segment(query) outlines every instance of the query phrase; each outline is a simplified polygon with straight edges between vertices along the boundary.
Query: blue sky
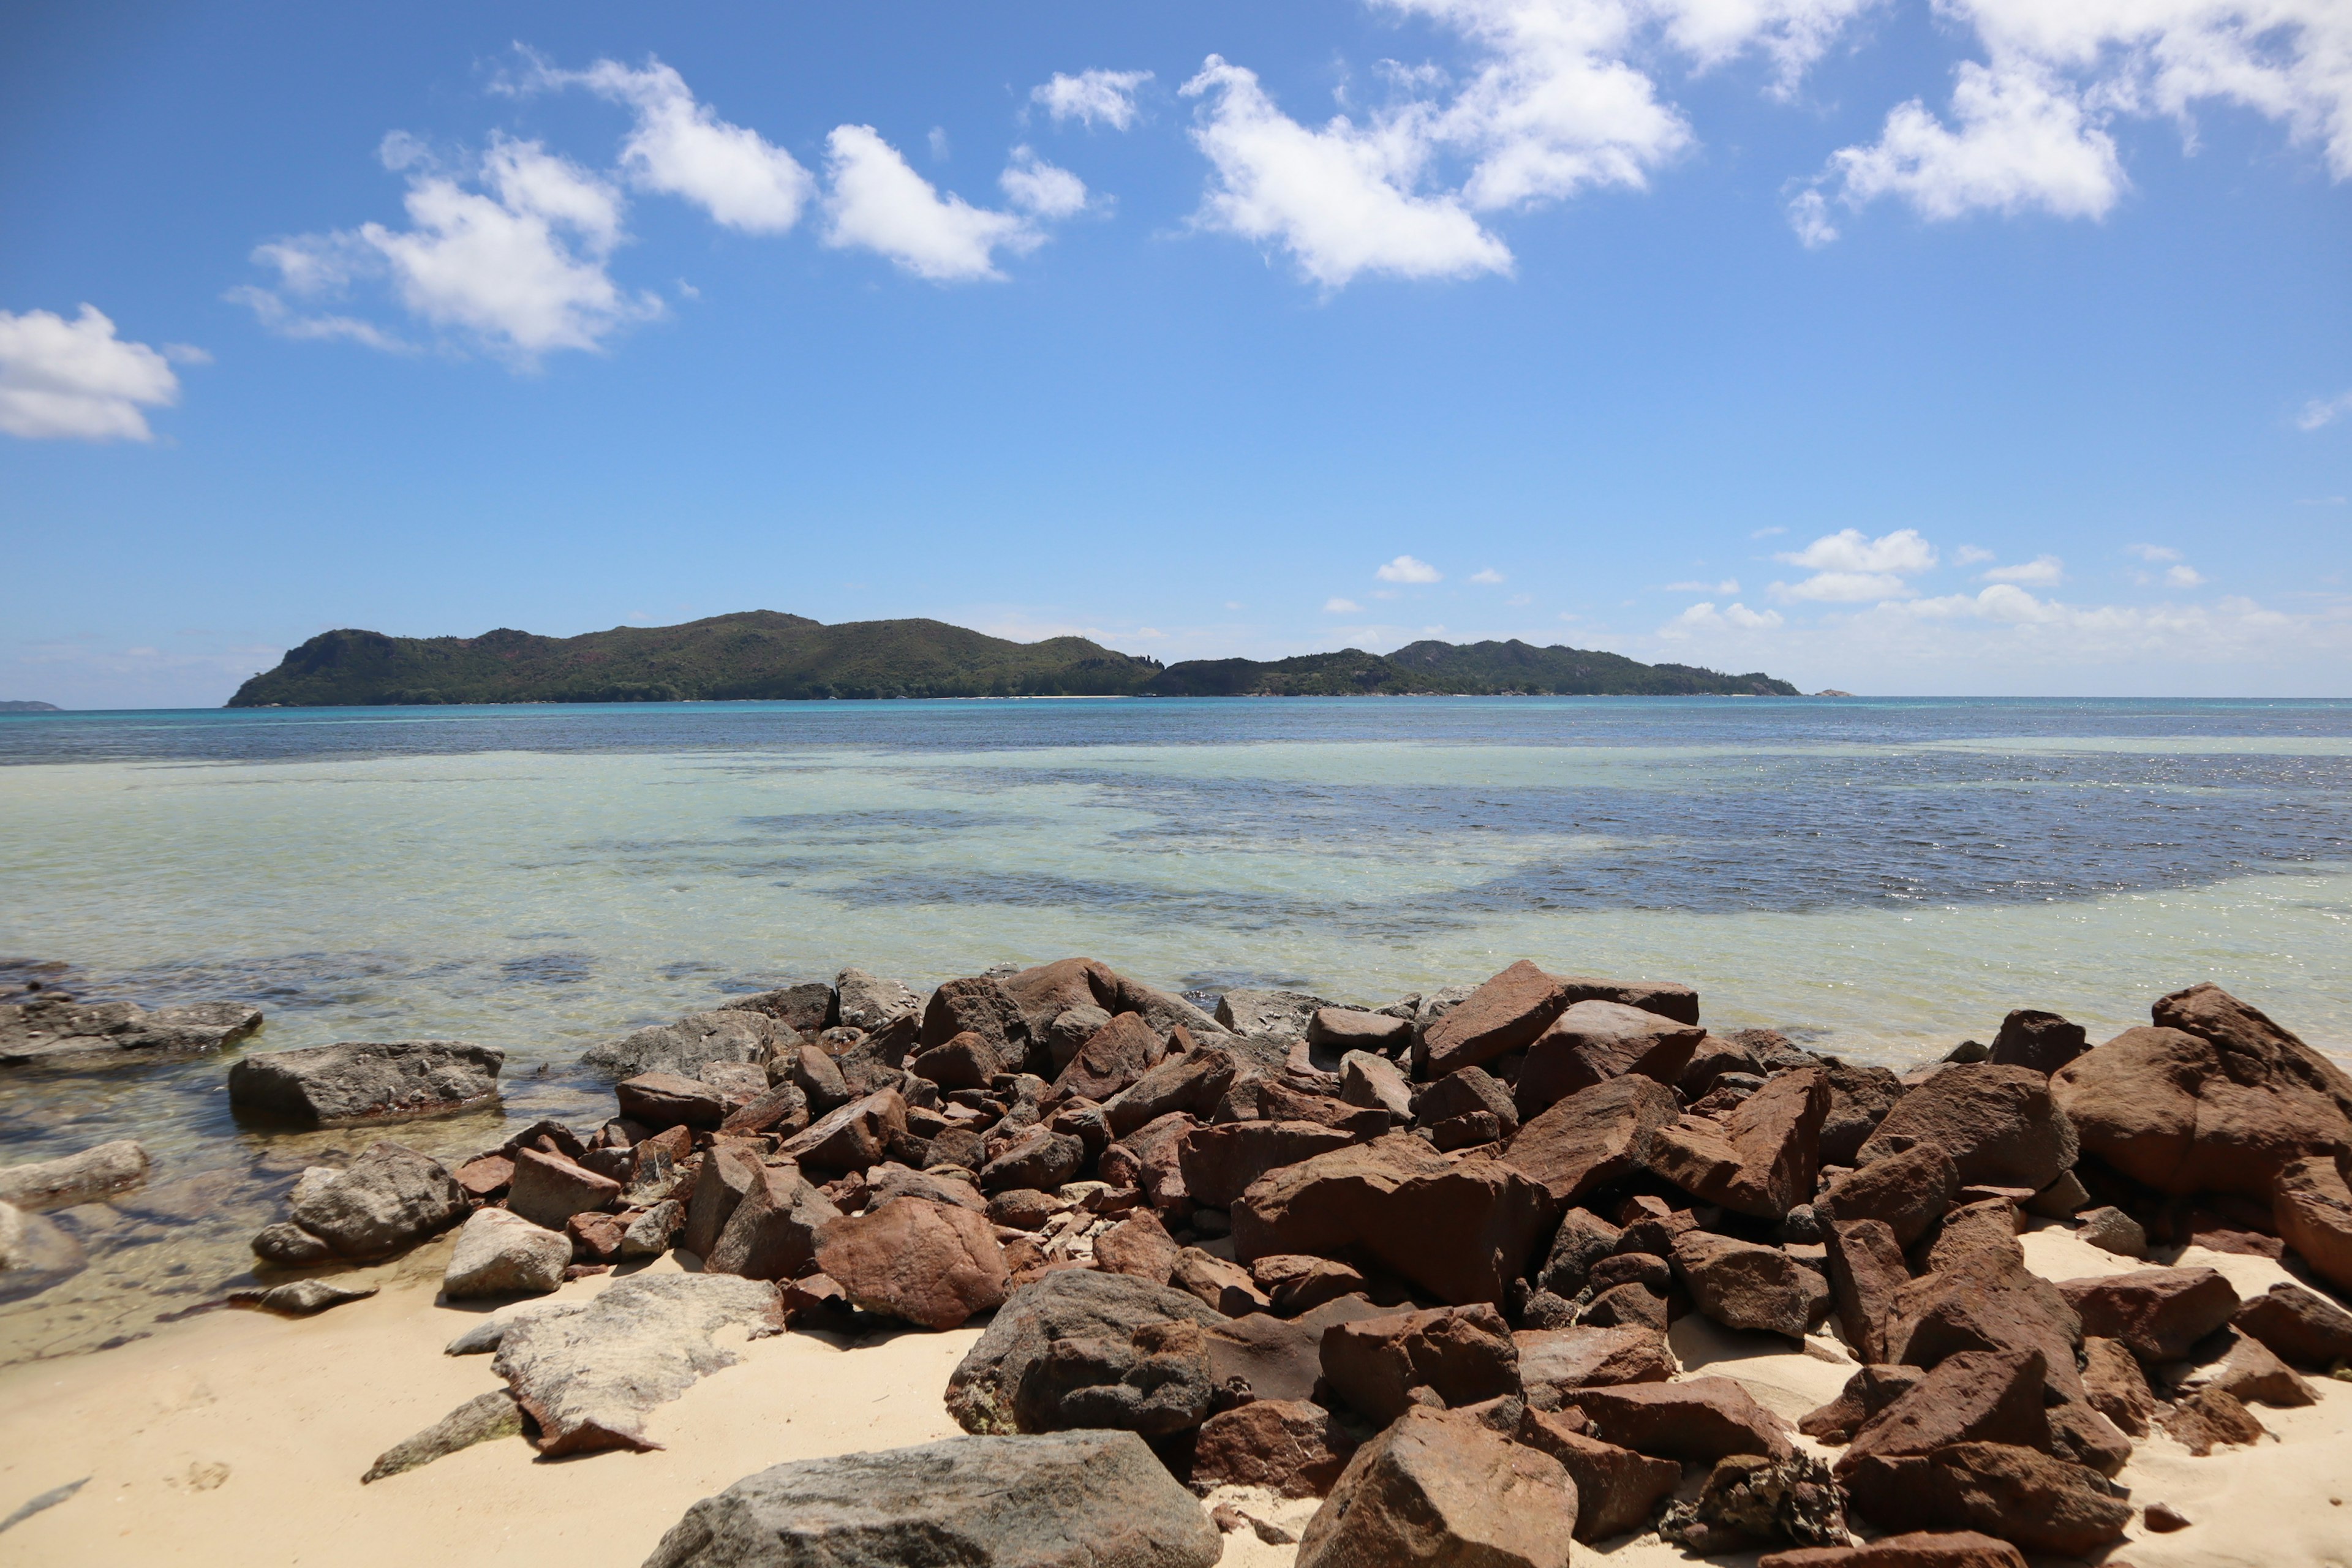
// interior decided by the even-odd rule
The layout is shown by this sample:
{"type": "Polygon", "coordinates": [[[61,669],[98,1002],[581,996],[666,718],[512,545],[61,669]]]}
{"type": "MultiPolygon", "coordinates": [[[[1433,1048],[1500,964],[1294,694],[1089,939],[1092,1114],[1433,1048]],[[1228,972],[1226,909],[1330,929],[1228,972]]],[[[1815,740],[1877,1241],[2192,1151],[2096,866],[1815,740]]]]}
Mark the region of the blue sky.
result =
{"type": "Polygon", "coordinates": [[[1164,659],[1517,635],[1876,692],[2352,695],[2352,17],[2336,0],[1422,0],[1281,5],[129,5],[15,6],[0,33],[0,531],[11,569],[0,694],[89,706],[206,705],[320,628],[466,635],[502,625],[556,634],[766,606],[835,620],[926,615],[1024,638],[1074,631],[1164,659]]]}

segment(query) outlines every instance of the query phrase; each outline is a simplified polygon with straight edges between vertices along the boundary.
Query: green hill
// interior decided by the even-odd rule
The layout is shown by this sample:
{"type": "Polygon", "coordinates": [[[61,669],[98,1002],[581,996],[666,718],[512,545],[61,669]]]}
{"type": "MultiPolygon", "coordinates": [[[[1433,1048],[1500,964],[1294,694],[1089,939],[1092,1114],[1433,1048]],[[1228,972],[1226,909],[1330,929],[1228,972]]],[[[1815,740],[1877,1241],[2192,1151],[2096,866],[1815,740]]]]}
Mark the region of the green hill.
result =
{"type": "Polygon", "coordinates": [[[1168,667],[1072,637],[1025,645],[923,618],[824,625],[803,616],[754,610],[666,627],[626,626],[561,639],[502,628],[473,637],[403,638],[352,628],[323,633],[286,654],[278,668],[251,678],[230,700],[228,707],[480,703],[1129,695],[1588,694],[1797,694],[1793,687],[1759,674],[1731,676],[1680,665],[1647,666],[1617,655],[1509,642],[1465,645],[1421,641],[1384,658],[1355,649],[1266,662],[1240,659],[1190,661],[1168,667]]]}

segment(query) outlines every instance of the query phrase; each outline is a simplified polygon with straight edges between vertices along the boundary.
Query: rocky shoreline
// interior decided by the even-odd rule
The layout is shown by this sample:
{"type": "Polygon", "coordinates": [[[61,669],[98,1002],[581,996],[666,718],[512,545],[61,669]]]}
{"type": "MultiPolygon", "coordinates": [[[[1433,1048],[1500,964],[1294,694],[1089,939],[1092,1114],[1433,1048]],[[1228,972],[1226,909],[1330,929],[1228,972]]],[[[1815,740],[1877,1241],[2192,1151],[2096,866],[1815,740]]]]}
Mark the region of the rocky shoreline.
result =
{"type": "MultiPolygon", "coordinates": [[[[2310,1407],[2352,1371],[2351,1079],[2261,1012],[2207,984],[2158,999],[2150,1024],[2097,1046],[2053,1014],[2014,1011],[1991,1042],[1906,1076],[1801,1050],[1769,1029],[1710,1034],[1689,987],[1557,975],[1521,962],[1480,984],[1362,1009],[1294,992],[1230,991],[1211,1013],[1084,958],[949,981],[926,995],[855,969],[602,1043],[585,1063],[614,1080],[614,1114],[594,1129],[541,1121],[454,1163],[385,1140],[297,1184],[286,1215],[253,1238],[263,1283],[238,1304],[310,1315],[372,1293],[346,1277],[450,1232],[443,1300],[517,1300],[446,1347],[488,1357],[500,1384],[375,1458],[369,1483],[515,1435],[548,1456],[659,1447],[648,1423],[763,1336],[984,1329],[940,1392],[963,1438],[768,1468],[696,1504],[646,1561],[676,1565],[824,1562],[853,1540],[872,1562],[1055,1563],[1213,1563],[1234,1538],[1291,1552],[1290,1531],[1234,1496],[1311,1500],[1294,1556],[1318,1568],[1398,1561],[1565,1565],[1583,1543],[1642,1534],[1690,1557],[1763,1551],[1771,1568],[1999,1563],[2106,1552],[2124,1539],[2217,1527],[2115,1480],[2147,1446],[2205,1456],[2270,1439],[2260,1410],[2310,1407]],[[1788,1414],[1675,1353],[1696,1324],[1848,1369],[1835,1398],[1788,1414]],[[2116,1264],[2052,1279],[2028,1264],[2054,1236],[2116,1264]],[[2186,1250],[2287,1271],[2247,1293],[2186,1250]]],[[[504,1058],[462,1041],[398,1041],[246,1054],[226,1075],[239,1116],[292,1126],[363,1127],[493,1102],[504,1058]]],[[[127,1142],[0,1173],[0,1250],[37,1258],[46,1208],[103,1200],[144,1178],[144,1154],[127,1142]]],[[[0,1034],[89,1042],[109,1033],[36,994],[0,1017],[0,1034]]],[[[126,1040],[163,1026],[124,1014],[126,1040]]]]}

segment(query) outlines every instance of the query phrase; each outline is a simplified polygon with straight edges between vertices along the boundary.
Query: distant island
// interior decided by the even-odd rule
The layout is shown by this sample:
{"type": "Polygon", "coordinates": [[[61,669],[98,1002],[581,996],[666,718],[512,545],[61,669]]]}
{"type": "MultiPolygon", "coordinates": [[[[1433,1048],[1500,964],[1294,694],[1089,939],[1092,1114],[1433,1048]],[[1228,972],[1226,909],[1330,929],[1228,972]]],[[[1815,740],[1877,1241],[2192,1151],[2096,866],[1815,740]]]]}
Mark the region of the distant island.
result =
{"type": "Polygon", "coordinates": [[[406,638],[352,628],[325,632],[288,652],[278,668],[247,679],[226,705],[232,708],[565,702],[1090,696],[1605,695],[1800,696],[1796,687],[1759,673],[1731,675],[1679,664],[1647,665],[1611,653],[1507,641],[1460,645],[1422,640],[1381,657],[1353,648],[1278,660],[1193,660],[1167,665],[1070,636],[1024,644],[923,618],[825,625],[806,616],[751,610],[666,627],[623,626],[562,639],[502,627],[473,637],[406,638]]]}
{"type": "Polygon", "coordinates": [[[64,710],[55,704],[35,700],[0,700],[0,712],[56,712],[64,710]]]}

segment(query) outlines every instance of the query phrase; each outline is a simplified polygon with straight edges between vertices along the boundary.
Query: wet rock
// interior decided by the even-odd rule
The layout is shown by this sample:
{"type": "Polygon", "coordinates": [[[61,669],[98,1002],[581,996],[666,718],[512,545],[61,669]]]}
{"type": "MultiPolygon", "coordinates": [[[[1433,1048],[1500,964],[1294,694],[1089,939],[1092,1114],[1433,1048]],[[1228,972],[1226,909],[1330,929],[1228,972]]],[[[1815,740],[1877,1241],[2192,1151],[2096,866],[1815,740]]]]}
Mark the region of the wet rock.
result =
{"type": "Polygon", "coordinates": [[[1430,1080],[1469,1066],[1481,1066],[1516,1050],[1529,1047],[1561,1011],[1567,997],[1558,981],[1528,961],[1519,961],[1494,976],[1423,1030],[1414,1048],[1416,1076],[1430,1080]]]}
{"type": "Polygon", "coordinates": [[[215,1050],[250,1037],[263,1020],[260,1010],[240,1003],[221,1001],[178,1005],[150,1010],[128,1002],[78,1003],[53,993],[0,1005],[0,1065],[68,1065],[135,1053],[184,1053],[215,1050]]]}
{"type": "Polygon", "coordinates": [[[2175,1361],[2186,1357],[2191,1345],[2228,1322],[2241,1302],[2235,1290],[2220,1272],[2205,1268],[2147,1268],[2126,1274],[2060,1282],[2059,1289],[2081,1320],[2084,1333],[2115,1340],[2146,1362],[2175,1361]]]}
{"type": "Polygon", "coordinates": [[[2195,1457],[2208,1456],[2215,1447],[2227,1445],[2252,1445],[2270,1434],[2237,1397],[2221,1388],[2208,1387],[2185,1395],[2158,1415],[2158,1423],[2195,1457]]]}
{"type": "Polygon", "coordinates": [[[1192,1484],[1201,1491],[1223,1485],[1256,1486],[1293,1498],[1328,1495],[1359,1443],[1328,1410],[1306,1400],[1258,1400],[1212,1415],[1201,1426],[1192,1454],[1192,1484]]]}
{"type": "Polygon", "coordinates": [[[1726,1377],[1705,1376],[1675,1382],[1631,1384],[1578,1390],[1564,1395],[1564,1408],[1580,1408],[1599,1439],[1652,1456],[1707,1464],[1734,1454],[1759,1454],[1779,1458],[1793,1451],[1788,1424],[1756,1402],[1738,1382],[1726,1377]]]}
{"type": "Polygon", "coordinates": [[[1825,1463],[1811,1455],[1800,1452],[1778,1458],[1756,1455],[1733,1455],[1717,1462],[1696,1500],[1669,1508],[1659,1519],[1660,1537],[1696,1552],[1709,1553],[1781,1540],[1806,1546],[1842,1545],[1848,1542],[1842,1493],[1825,1463]]]}
{"type": "Polygon", "coordinates": [[[1976,1531],[1921,1531],[1885,1537],[1860,1546],[1802,1549],[1769,1553],[1759,1560],[1758,1568],[2027,1568],[2025,1557],[2008,1542],[1976,1531]]]}
{"type": "Polygon", "coordinates": [[[509,1326],[492,1365],[541,1429],[541,1452],[551,1456],[617,1447],[645,1449],[661,1447],[645,1435],[646,1415],[704,1377],[740,1359],[712,1339],[720,1328],[742,1328],[757,1338],[782,1331],[785,1321],[775,1285],[725,1275],[643,1273],[614,1283],[576,1313],[535,1315],[509,1326]]]}
{"type": "Polygon", "coordinates": [[[1889,1226],[1899,1247],[1908,1249],[1955,1204],[1959,1184],[1958,1167],[1939,1143],[1921,1142],[1908,1149],[1885,1152],[1869,1165],[1837,1177],[1815,1203],[1816,1211],[1832,1221],[1879,1220],[1889,1226]]]}
{"type": "Polygon", "coordinates": [[[501,1388],[478,1396],[457,1407],[432,1426],[400,1442],[380,1456],[360,1479],[364,1485],[414,1469],[436,1459],[483,1441],[522,1434],[522,1412],[510,1393],[501,1388]]]}
{"type": "Polygon", "coordinates": [[[328,1242],[289,1221],[273,1223],[257,1233],[251,1243],[254,1253],[266,1263],[284,1268],[307,1268],[331,1261],[337,1256],[328,1242]]]}
{"type": "Polygon", "coordinates": [[[1829,1310],[1832,1289],[1821,1272],[1801,1265],[1782,1249],[1694,1229],[1675,1241],[1672,1263],[1701,1313],[1728,1329],[1775,1332],[1799,1341],[1829,1310]]]}
{"type": "Polygon", "coordinates": [[[2294,1282],[2280,1281],[2261,1295],[2246,1300],[2232,1316],[2233,1326],[2264,1344],[2292,1364],[2320,1371],[2352,1357],[2352,1313],[2294,1282]]]}
{"type": "Polygon", "coordinates": [[[0,1201],[28,1214],[103,1200],[142,1184],[147,1179],[151,1162],[143,1147],[133,1140],[117,1140],[57,1159],[0,1166],[0,1201]]]}
{"type": "Polygon", "coordinates": [[[1507,1144],[1502,1159],[1544,1187],[1556,1205],[1573,1204],[1603,1184],[1626,1177],[1641,1166],[1656,1131],[1675,1122],[1679,1112],[1671,1090],[1645,1076],[1633,1075],[1616,1079],[1560,1100],[1525,1122],[1507,1144]]]}
{"type": "Polygon", "coordinates": [[[1058,1339],[1131,1339],[1134,1330],[1149,1322],[1184,1319],[1205,1327],[1223,1322],[1221,1315],[1191,1295],[1127,1276],[1074,1269],[1048,1274],[1012,1293],[951,1375],[946,1395],[948,1411],[968,1433],[1017,1432],[1016,1398],[1022,1384],[1058,1339]]]}
{"type": "Polygon", "coordinates": [[[1570,1542],[1557,1521],[1577,1516],[1576,1489],[1558,1460],[1465,1417],[1416,1408],[1355,1453],[1328,1499],[1304,1531],[1297,1557],[1297,1568],[1353,1568],[1357,1565],[1412,1563],[1441,1568],[1568,1568],[1570,1542]]]}
{"type": "Polygon", "coordinates": [[[1140,1208],[1096,1237],[1094,1246],[1097,1267],[1106,1271],[1131,1276],[1163,1287],[1171,1282],[1181,1249],[1153,1211],[1140,1208]]]}
{"type": "Polygon", "coordinates": [[[537,1225],[559,1230],[575,1215],[604,1210],[618,1199],[623,1190],[620,1183],[590,1171],[565,1159],[527,1148],[517,1151],[508,1205],[510,1211],[537,1225]]]}
{"type": "Polygon", "coordinates": [[[1857,1155],[1865,1167],[1884,1155],[1923,1143],[1936,1144],[1952,1158],[1961,1184],[1990,1183],[2041,1190],[2074,1163],[2077,1152],[2076,1129],[2054,1100],[2050,1080],[2030,1068],[1986,1064],[1951,1066],[1901,1098],[1857,1155]]]}
{"type": "Polygon", "coordinates": [[[2086,1403],[2121,1430],[2133,1436],[2147,1436],[2156,1402],[2144,1371],[2137,1358],[2118,1342],[2099,1336],[2086,1336],[2083,1342],[2084,1364],[2082,1373],[2086,1403]]]}
{"type": "Polygon", "coordinates": [[[2050,1426],[2042,1404],[2047,1368],[2039,1351],[1958,1352],[1946,1358],[1911,1388],[1860,1425],[1838,1467],[1842,1475],[1870,1457],[1926,1455],[1952,1443],[1983,1441],[2040,1449],[2049,1447],[2050,1426]]]}
{"type": "Polygon", "coordinates": [[[1313,1122],[1260,1121],[1193,1127],[1187,1134],[1178,1154],[1185,1188],[1195,1203],[1228,1209],[1253,1183],[1267,1173],[1353,1143],[1346,1132],[1313,1122]]]}
{"type": "Polygon", "coordinates": [[[1969,1530],[2000,1537],[2030,1552],[2084,1557],[2121,1537],[2132,1510],[2116,1488],[2097,1471],[2019,1447],[1970,1441],[1946,1447],[1925,1458],[1872,1458],[1855,1466],[1846,1479],[1852,1509],[1883,1528],[1895,1531],[1969,1530]]]}
{"type": "Polygon", "coordinates": [[[1554,1411],[1582,1388],[1633,1383],[1665,1382],[1678,1370],[1661,1333],[1646,1327],[1576,1326],[1560,1329],[1516,1331],[1512,1337],[1517,1350],[1521,1387],[1530,1405],[1554,1411]]]}
{"type": "Polygon", "coordinates": [[[1223,1541],[1193,1499],[1137,1436],[1121,1432],[1072,1432],[1035,1436],[951,1439],[919,1447],[793,1462],[759,1472],[694,1505],[656,1547],[646,1568],[803,1568],[811,1564],[953,1563],[962,1568],[1212,1568],[1223,1552],[1223,1541]]]}
{"type": "Polygon", "coordinates": [[[226,1080],[231,1107],[238,1115],[308,1127],[332,1126],[459,1110],[494,1100],[505,1053],[495,1048],[450,1039],[398,1042],[349,1043],[250,1055],[231,1065],[226,1080]]]}
{"type": "Polygon", "coordinates": [[[1832,1100],[1827,1071],[1814,1068],[1785,1072],[1746,1099],[1719,1123],[1687,1116],[1657,1131],[1643,1159],[1651,1169],[1702,1201],[1742,1214],[1777,1219],[1813,1197],[1820,1163],[1821,1133],[1832,1100]]]}
{"type": "Polygon", "coordinates": [[[896,1089],[883,1089],[841,1106],[780,1144],[775,1157],[814,1169],[830,1172],[862,1172],[882,1157],[890,1133],[906,1130],[906,1104],[896,1089]]]}
{"type": "Polygon", "coordinates": [[[1432,1402],[1454,1408],[1520,1392],[1517,1349],[1509,1326],[1492,1306],[1478,1305],[1390,1314],[1332,1326],[1321,1339],[1320,1360],[1324,1376],[1339,1398],[1383,1426],[1411,1408],[1432,1402]]]}
{"type": "Polygon", "coordinates": [[[2344,1178],[2340,1155],[2305,1158],[2290,1162],[2280,1170],[2274,1187],[2273,1218],[2279,1235],[2318,1275],[2341,1289],[2352,1289],[2352,1190],[2344,1178]]]}
{"type": "Polygon", "coordinates": [[[791,1165],[760,1167],[703,1260],[705,1271],[763,1280],[780,1280],[798,1276],[816,1255],[819,1240],[828,1226],[842,1218],[840,1210],[791,1165]]]}
{"type": "Polygon", "coordinates": [[[1838,1220],[1828,1227],[1823,1244],[1829,1281],[1841,1328],[1846,1341],[1866,1363],[1891,1360],[1888,1328],[1901,1290],[1912,1279],[1895,1234],[1883,1220],[1838,1220]]]}
{"type": "Polygon", "coordinates": [[[1517,1440],[1558,1460],[1575,1486],[1577,1503],[1573,1539],[1591,1543],[1646,1527],[1656,1506],[1678,1488],[1683,1467],[1675,1460],[1653,1458],[1591,1437],[1555,1415],[1530,1408],[1523,1414],[1517,1440]]]}
{"type": "Polygon", "coordinates": [[[1200,1426],[1218,1398],[1205,1335],[1198,1323],[1184,1318],[1140,1323],[1124,1334],[1057,1337],[1024,1377],[1015,1393],[1016,1423],[1020,1431],[1035,1433],[1083,1428],[1134,1431],[1147,1436],[1166,1436],[1200,1426]]]}
{"type": "Polygon", "coordinates": [[[671,1248],[685,1226],[686,1205],[675,1199],[666,1199],[656,1203],[629,1221],[622,1235],[619,1254],[624,1260],[656,1257],[671,1248]]]}
{"type": "Polygon", "coordinates": [[[1517,1076],[1514,1098],[1520,1118],[1529,1121],[1561,1100],[1602,1082],[1627,1075],[1640,1075],[1667,1087],[1678,1079],[1705,1034],[1703,1030],[1643,1009],[1606,1001],[1583,1001],[1565,1008],[1532,1043],[1517,1076]]]}
{"type": "Polygon", "coordinates": [[[373,1297],[380,1289],[374,1285],[350,1286],[321,1279],[310,1279],[283,1284],[259,1290],[232,1292],[229,1299],[232,1305],[254,1308],[287,1316],[311,1316],[335,1307],[373,1297]]]}
{"type": "Polygon", "coordinates": [[[439,1162],[394,1142],[375,1142],[334,1181],[293,1205],[292,1223],[324,1242],[336,1257],[350,1261],[371,1261],[400,1252],[456,1224],[467,1213],[467,1200],[451,1174],[439,1162]]]}
{"type": "Polygon", "coordinates": [[[1989,1058],[1995,1065],[2021,1067],[2047,1075],[2053,1073],[2089,1049],[2084,1029],[2053,1013],[2032,1009],[2018,1009],[2007,1014],[1990,1047],[1989,1058]]]}
{"type": "Polygon", "coordinates": [[[564,1269],[572,1262],[572,1246],[567,1237],[505,1210],[488,1208],[476,1211],[460,1229],[444,1275],[443,1294],[451,1300],[513,1294],[538,1294],[554,1290],[562,1281],[564,1269]]]}
{"type": "Polygon", "coordinates": [[[838,1218],[824,1226],[815,1257],[824,1272],[838,1282],[856,1307],[939,1331],[957,1327],[975,1314],[993,1310],[1005,1300],[1009,1277],[1003,1252],[985,1217],[964,1208],[901,1196],[865,1215],[838,1218]]]}
{"type": "Polygon", "coordinates": [[[670,1024],[649,1026],[590,1047],[583,1056],[582,1065],[619,1080],[657,1071],[691,1079],[712,1061],[765,1065],[778,1051],[797,1042],[790,1027],[761,1013],[740,1010],[712,1010],[687,1016],[670,1024]]]}

